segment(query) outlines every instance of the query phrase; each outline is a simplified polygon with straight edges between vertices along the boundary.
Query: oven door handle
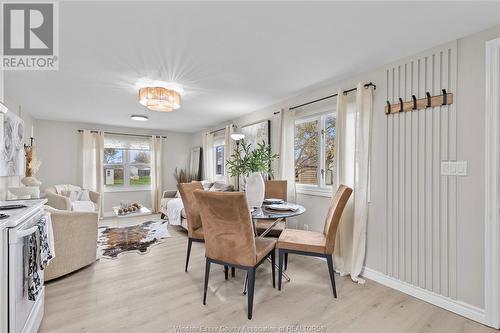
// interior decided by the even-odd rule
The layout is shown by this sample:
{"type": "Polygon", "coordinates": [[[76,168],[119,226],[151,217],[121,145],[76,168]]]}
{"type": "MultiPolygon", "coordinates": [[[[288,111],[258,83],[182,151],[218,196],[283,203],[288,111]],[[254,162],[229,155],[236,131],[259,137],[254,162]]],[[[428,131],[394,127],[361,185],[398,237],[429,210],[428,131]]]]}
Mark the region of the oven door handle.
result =
{"type": "Polygon", "coordinates": [[[36,232],[38,228],[39,227],[35,225],[27,229],[20,230],[16,230],[13,232],[11,232],[9,236],[10,236],[9,243],[16,243],[18,239],[20,239],[30,235],[36,232]]]}

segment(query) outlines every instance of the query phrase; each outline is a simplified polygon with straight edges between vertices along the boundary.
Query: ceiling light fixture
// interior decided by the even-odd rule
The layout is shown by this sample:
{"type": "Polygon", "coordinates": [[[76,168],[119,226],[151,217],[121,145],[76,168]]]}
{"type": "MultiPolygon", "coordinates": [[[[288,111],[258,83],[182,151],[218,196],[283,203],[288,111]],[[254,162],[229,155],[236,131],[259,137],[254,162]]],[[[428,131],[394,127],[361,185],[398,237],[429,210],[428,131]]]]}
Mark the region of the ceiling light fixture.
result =
{"type": "Polygon", "coordinates": [[[162,87],[144,87],[139,89],[139,102],[150,110],[164,112],[169,112],[179,108],[180,107],[181,97],[180,93],[174,90],[169,89],[162,87]]]}
{"type": "Polygon", "coordinates": [[[140,121],[147,121],[149,118],[147,116],[143,115],[131,115],[131,119],[133,120],[140,121]]]}

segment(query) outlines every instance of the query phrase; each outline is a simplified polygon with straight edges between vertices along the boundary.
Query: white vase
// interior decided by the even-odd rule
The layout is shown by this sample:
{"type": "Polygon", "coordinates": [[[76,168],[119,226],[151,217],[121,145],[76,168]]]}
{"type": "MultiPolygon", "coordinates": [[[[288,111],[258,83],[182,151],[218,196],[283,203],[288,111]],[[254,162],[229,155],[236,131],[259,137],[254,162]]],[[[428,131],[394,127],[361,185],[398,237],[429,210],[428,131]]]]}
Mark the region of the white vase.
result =
{"type": "Polygon", "coordinates": [[[245,188],[246,195],[247,201],[249,208],[256,207],[261,207],[264,199],[265,184],[262,176],[260,172],[255,172],[250,174],[250,175],[246,177],[245,188]]]}
{"type": "Polygon", "coordinates": [[[39,187],[42,183],[34,177],[25,177],[20,181],[26,186],[35,186],[39,187]]]}

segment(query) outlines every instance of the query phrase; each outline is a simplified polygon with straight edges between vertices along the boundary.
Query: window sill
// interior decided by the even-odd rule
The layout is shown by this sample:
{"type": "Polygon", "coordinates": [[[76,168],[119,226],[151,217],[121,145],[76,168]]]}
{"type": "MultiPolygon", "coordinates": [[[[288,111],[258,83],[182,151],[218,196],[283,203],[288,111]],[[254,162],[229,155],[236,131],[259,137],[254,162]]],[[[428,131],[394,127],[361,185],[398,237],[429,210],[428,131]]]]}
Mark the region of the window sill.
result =
{"type": "Polygon", "coordinates": [[[314,186],[300,185],[296,185],[296,193],[299,194],[307,195],[311,196],[332,197],[333,195],[333,189],[331,188],[321,188],[314,186]]]}
{"type": "Polygon", "coordinates": [[[140,187],[136,188],[130,187],[118,188],[106,188],[106,186],[104,189],[104,193],[108,193],[125,192],[142,192],[151,191],[151,188],[140,187]]]}

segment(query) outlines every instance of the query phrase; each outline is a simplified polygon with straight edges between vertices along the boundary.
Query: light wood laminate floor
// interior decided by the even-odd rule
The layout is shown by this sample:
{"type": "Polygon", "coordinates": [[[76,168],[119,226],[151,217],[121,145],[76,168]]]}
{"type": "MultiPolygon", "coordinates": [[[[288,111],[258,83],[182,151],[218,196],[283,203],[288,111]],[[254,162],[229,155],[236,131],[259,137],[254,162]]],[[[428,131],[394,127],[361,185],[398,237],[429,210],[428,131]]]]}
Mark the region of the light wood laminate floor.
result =
{"type": "MultiPolygon", "coordinates": [[[[46,284],[45,315],[39,332],[61,333],[82,332],[196,332],[203,328],[224,331],[245,326],[261,329],[260,332],[271,332],[294,325],[311,326],[327,332],[480,332],[494,331],[484,326],[369,280],[363,285],[355,284],[347,277],[336,276],[338,299],[332,297],[326,263],[317,259],[290,255],[288,271],[292,278],[291,282],[284,282],[282,292],[272,288],[270,264],[264,264],[257,272],[253,319],[247,320],[247,302],[241,291],[245,274],[238,270],[235,277],[225,281],[222,266],[212,267],[206,306],[201,303],[204,268],[204,245],[194,242],[188,274],[184,272],[185,255],[187,243],[186,234],[175,227],[169,227],[172,237],[155,246],[145,256],[134,253],[124,254],[114,260],[103,259],[88,267],[62,278],[46,284]]],[[[132,224],[126,219],[101,220],[101,224],[132,224]]],[[[157,216],[147,216],[140,219],[151,220],[157,216]]]]}

